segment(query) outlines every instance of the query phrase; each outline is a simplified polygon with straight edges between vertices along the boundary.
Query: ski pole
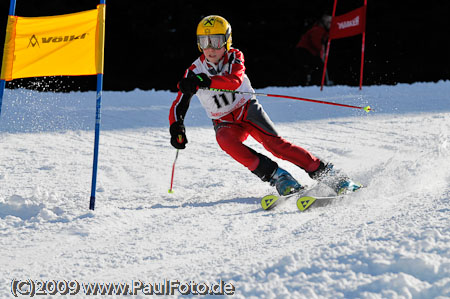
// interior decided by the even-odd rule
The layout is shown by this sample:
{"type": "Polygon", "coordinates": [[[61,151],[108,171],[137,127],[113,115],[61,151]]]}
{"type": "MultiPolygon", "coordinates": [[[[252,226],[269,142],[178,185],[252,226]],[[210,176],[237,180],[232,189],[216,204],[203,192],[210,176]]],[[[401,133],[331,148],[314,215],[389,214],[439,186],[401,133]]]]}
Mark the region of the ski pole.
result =
{"type": "Polygon", "coordinates": [[[208,88],[202,88],[202,89],[214,91],[225,92],[233,93],[238,94],[243,94],[259,96],[272,97],[285,98],[304,101],[317,103],[345,107],[363,110],[367,112],[371,111],[371,107],[369,106],[362,107],[338,103],[319,100],[310,99],[298,97],[283,95],[272,94],[258,93],[241,91],[233,90],[222,89],[208,88]]]}
{"type": "MultiPolygon", "coordinates": [[[[175,166],[178,156],[179,152],[179,149],[177,149],[175,159],[173,163],[172,170],[171,178],[170,189],[169,188],[168,193],[173,193],[173,182],[174,178],[175,166]]],[[[183,136],[182,135],[178,135],[178,139],[180,142],[180,144],[183,138],[183,136]]]]}
{"type": "Polygon", "coordinates": [[[172,168],[171,181],[170,186],[170,190],[169,188],[168,193],[173,193],[173,184],[175,168],[175,165],[178,157],[179,149],[177,149],[176,152],[175,160],[174,160],[172,168]]]}

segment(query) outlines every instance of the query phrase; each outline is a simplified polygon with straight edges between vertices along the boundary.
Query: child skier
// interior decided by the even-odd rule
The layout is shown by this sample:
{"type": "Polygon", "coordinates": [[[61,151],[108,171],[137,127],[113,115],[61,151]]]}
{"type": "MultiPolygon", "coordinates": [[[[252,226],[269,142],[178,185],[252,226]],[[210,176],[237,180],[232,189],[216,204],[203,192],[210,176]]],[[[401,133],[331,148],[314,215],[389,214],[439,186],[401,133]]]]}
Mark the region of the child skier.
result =
{"type": "Polygon", "coordinates": [[[298,191],[303,188],[287,171],[281,168],[273,160],[243,144],[249,135],[262,144],[264,148],[280,159],[286,160],[305,170],[311,178],[322,181],[339,193],[349,190],[353,191],[361,187],[342,174],[336,171],[331,163],[325,163],[306,150],[283,139],[275,129],[272,122],[254,96],[223,92],[218,90],[233,90],[247,92],[254,92],[249,79],[245,73],[244,58],[243,53],[237,49],[232,48],[231,26],[224,18],[216,15],[210,15],[201,20],[197,28],[197,45],[202,54],[186,71],[184,77],[178,84],[179,92],[171,107],[169,116],[170,124],[171,144],[178,149],[184,149],[187,142],[184,124],[184,118],[189,106],[192,96],[196,94],[209,117],[213,120],[217,143],[227,154],[246,167],[263,181],[267,181],[276,188],[279,195],[286,195],[298,191]]]}

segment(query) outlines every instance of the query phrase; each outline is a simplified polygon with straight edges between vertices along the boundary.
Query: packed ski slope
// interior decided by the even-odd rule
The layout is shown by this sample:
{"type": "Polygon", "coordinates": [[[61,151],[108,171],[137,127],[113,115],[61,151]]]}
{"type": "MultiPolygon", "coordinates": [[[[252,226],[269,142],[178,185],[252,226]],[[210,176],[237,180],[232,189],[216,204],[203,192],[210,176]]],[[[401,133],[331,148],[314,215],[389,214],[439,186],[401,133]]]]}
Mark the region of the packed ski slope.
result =
{"type": "MultiPolygon", "coordinates": [[[[168,193],[172,166],[176,151],[169,145],[168,110],[176,94],[162,91],[104,92],[103,101],[96,211],[89,211],[95,114],[95,93],[41,93],[24,90],[6,90],[0,124],[0,298],[13,297],[12,290],[20,297],[30,297],[28,284],[17,291],[18,282],[74,281],[82,285],[74,298],[87,297],[84,283],[143,283],[155,287],[169,280],[202,292],[211,284],[226,285],[231,298],[450,298],[450,82],[363,87],[362,91],[352,87],[301,88],[266,88],[258,92],[292,95],[362,106],[370,104],[374,110],[369,114],[359,110],[274,98],[259,99],[283,136],[325,160],[330,161],[368,187],[346,199],[336,200],[300,213],[292,201],[268,213],[260,208],[259,199],[274,189],[227,156],[216,143],[211,124],[197,100],[193,100],[186,121],[188,142],[187,149],[180,151],[176,166],[173,195],[168,193]]],[[[276,159],[302,183],[308,185],[314,184],[300,168],[276,159]]],[[[131,298],[147,298],[144,291],[134,289],[131,298]]],[[[253,140],[249,139],[246,144],[270,156],[253,140]]],[[[176,289],[172,297],[184,297],[176,289]]],[[[112,293],[104,298],[116,298],[112,293]]]]}

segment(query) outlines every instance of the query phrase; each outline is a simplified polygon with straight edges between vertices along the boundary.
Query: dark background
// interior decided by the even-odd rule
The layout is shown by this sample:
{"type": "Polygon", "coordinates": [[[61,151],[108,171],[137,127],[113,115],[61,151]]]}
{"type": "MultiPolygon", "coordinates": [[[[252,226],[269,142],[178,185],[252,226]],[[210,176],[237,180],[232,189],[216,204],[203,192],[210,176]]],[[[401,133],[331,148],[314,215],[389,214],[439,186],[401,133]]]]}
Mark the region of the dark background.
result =
{"type": "MultiPolygon", "coordinates": [[[[255,88],[298,85],[292,78],[295,70],[292,63],[294,48],[303,33],[325,12],[332,13],[333,0],[303,1],[278,0],[273,2],[249,1],[210,1],[165,0],[127,1],[107,0],[104,90],[118,90],[149,89],[174,91],[185,70],[200,55],[196,43],[196,26],[203,17],[212,14],[221,15],[231,23],[233,36],[233,46],[244,52],[247,72],[255,88]]],[[[450,21],[448,15],[450,11],[450,1],[438,0],[429,2],[368,0],[364,73],[364,85],[407,83],[450,79],[449,42],[450,21]]],[[[331,41],[328,69],[330,78],[336,84],[359,86],[359,77],[362,36],[357,36],[331,41]]],[[[40,16],[64,14],[95,8],[98,2],[93,0],[17,0],[16,16],[40,16]]],[[[19,79],[7,83],[7,88],[22,87],[41,90],[67,91],[72,90],[96,90],[96,76],[19,79]]],[[[3,46],[7,16],[9,9],[9,0],[0,0],[0,41],[3,46]]],[[[364,5],[362,0],[340,0],[337,4],[336,16],[364,5]]]]}

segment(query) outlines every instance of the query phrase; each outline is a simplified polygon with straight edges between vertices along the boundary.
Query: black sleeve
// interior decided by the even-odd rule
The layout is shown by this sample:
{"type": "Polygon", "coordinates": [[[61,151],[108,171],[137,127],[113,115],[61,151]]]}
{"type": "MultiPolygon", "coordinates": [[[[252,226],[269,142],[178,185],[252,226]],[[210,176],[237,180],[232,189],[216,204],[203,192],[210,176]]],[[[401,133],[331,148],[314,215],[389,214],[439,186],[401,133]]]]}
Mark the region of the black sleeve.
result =
{"type": "MultiPolygon", "coordinates": [[[[176,108],[175,114],[176,113],[177,120],[181,120],[183,122],[188,109],[190,104],[191,99],[193,96],[193,94],[182,94],[182,96],[176,108]]],[[[191,70],[189,70],[185,78],[191,77],[197,75],[191,70]]]]}
{"type": "Polygon", "coordinates": [[[176,112],[176,119],[182,121],[180,122],[184,122],[184,119],[190,104],[191,99],[193,95],[191,94],[183,94],[177,106],[176,107],[175,114],[176,112]]]}

